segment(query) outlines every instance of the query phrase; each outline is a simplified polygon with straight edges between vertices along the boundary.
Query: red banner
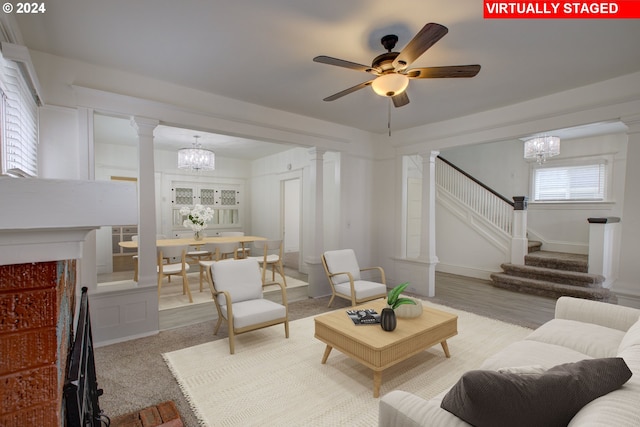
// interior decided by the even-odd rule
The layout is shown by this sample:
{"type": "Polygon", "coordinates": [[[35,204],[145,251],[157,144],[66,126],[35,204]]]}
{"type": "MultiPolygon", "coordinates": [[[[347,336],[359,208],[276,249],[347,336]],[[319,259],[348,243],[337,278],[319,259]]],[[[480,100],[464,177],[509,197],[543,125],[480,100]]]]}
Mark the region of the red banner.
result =
{"type": "Polygon", "coordinates": [[[586,1],[558,1],[554,2],[546,1],[498,1],[484,0],[484,19],[491,19],[636,19],[640,18],[640,0],[622,0],[610,2],[586,1]]]}

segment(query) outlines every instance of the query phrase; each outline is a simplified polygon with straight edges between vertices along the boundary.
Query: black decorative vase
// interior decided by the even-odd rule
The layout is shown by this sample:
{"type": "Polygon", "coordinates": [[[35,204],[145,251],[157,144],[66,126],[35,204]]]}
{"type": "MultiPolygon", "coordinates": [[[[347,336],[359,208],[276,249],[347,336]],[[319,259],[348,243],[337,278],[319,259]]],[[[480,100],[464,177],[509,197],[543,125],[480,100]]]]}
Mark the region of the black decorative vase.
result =
{"type": "Polygon", "coordinates": [[[382,309],[380,322],[382,330],[388,331],[392,331],[396,328],[397,322],[395,312],[392,308],[387,307],[382,309]]]}

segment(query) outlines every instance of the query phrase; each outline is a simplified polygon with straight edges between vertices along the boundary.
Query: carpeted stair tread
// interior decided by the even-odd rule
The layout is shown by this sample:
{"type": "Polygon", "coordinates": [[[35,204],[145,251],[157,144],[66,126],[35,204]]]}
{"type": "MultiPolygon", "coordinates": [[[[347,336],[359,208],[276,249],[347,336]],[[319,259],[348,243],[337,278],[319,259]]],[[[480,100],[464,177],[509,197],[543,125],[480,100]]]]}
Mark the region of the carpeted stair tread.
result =
{"type": "Polygon", "coordinates": [[[545,251],[539,250],[525,255],[525,265],[548,268],[560,270],[573,271],[587,273],[588,271],[588,255],[567,253],[561,252],[545,251]]]}
{"type": "Polygon", "coordinates": [[[542,242],[538,241],[530,240],[528,242],[528,253],[536,252],[541,250],[542,242]]]}
{"type": "Polygon", "coordinates": [[[603,276],[594,274],[571,271],[560,270],[543,267],[539,267],[527,265],[519,265],[506,263],[501,266],[505,273],[514,276],[522,277],[568,285],[594,288],[601,287],[605,279],[603,276]]]}
{"type": "Polygon", "coordinates": [[[553,298],[558,298],[561,296],[570,296],[578,298],[588,299],[615,303],[618,299],[608,289],[599,287],[597,288],[590,288],[563,284],[515,276],[503,273],[493,273],[491,276],[493,286],[514,291],[553,298]]]}

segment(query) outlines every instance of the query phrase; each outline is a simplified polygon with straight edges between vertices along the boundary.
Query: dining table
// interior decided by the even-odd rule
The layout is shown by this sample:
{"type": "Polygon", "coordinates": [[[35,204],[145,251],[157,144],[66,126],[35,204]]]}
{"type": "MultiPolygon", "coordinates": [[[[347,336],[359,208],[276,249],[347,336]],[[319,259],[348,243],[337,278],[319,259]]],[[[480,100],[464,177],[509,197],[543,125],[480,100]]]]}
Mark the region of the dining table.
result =
{"type": "MultiPolygon", "coordinates": [[[[179,246],[184,245],[195,246],[197,247],[209,243],[240,243],[244,251],[244,244],[256,241],[263,241],[268,239],[265,237],[243,235],[245,236],[220,236],[204,237],[198,240],[194,238],[183,238],[161,239],[156,239],[156,246],[160,247],[165,246],[179,246]]],[[[118,245],[124,248],[131,248],[135,249],[138,248],[138,241],[121,241],[118,245]]]]}

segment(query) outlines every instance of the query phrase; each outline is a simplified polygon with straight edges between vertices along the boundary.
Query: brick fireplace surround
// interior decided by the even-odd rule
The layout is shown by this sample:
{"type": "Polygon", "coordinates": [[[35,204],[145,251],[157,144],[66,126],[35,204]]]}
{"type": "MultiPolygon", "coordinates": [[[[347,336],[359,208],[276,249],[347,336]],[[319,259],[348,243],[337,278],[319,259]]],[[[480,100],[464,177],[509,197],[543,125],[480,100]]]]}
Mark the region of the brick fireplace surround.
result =
{"type": "Polygon", "coordinates": [[[64,425],[61,418],[62,396],[75,302],[76,260],[66,260],[0,266],[0,426],[39,426],[44,427],[64,425]]]}
{"type": "Polygon", "coordinates": [[[102,226],[138,223],[136,184],[121,182],[70,180],[21,179],[0,176],[0,297],[0,427],[44,427],[64,425],[63,390],[76,307],[76,280],[89,288],[89,292],[96,289],[95,256],[95,243],[83,245],[90,233],[102,226]]]}

